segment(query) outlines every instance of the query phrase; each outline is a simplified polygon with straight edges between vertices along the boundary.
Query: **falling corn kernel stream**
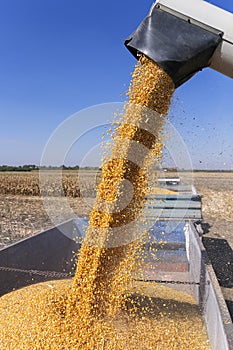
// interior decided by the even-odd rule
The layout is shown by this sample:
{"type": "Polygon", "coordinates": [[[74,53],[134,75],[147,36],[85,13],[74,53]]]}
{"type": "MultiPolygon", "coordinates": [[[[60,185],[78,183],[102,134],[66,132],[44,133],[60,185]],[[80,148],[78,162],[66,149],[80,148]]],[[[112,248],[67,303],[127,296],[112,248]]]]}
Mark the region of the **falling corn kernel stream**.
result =
{"type": "Polygon", "coordinates": [[[140,237],[134,237],[134,222],[139,218],[147,192],[147,173],[148,165],[152,159],[161,157],[162,142],[161,133],[174,89],[172,80],[163,70],[145,56],[141,56],[134,70],[123,117],[120,121],[114,135],[114,142],[109,159],[103,164],[101,181],[98,187],[96,199],[91,213],[85,239],[79,252],[76,274],[72,280],[46,282],[28,287],[8,294],[0,298],[1,313],[0,318],[0,350],[50,349],[113,350],[127,349],[131,350],[178,349],[210,349],[207,337],[197,305],[191,296],[154,283],[132,281],[132,273],[135,266],[135,253],[140,251],[140,237]]]}

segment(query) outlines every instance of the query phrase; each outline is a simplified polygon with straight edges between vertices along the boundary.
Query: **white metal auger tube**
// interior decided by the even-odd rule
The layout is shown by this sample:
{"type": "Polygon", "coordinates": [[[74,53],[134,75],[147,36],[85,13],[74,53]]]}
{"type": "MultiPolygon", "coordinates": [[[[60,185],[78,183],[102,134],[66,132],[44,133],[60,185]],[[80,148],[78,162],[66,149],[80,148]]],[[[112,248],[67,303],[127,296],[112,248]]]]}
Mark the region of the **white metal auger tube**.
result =
{"type": "Polygon", "coordinates": [[[233,14],[228,12],[202,0],[158,0],[153,5],[149,14],[131,36],[125,42],[126,47],[137,57],[138,53],[142,52],[160,65],[171,77],[177,87],[192,77],[195,73],[208,66],[232,78],[233,78],[233,14]]]}

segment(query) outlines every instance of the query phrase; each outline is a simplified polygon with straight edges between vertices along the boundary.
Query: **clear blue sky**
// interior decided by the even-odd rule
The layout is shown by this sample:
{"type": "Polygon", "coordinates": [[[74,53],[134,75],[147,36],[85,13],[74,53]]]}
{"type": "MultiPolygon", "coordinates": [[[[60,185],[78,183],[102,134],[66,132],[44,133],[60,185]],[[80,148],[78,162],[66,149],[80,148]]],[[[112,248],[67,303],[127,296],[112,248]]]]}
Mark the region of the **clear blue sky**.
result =
{"type": "MultiPolygon", "coordinates": [[[[46,0],[0,0],[0,164],[8,164],[15,165],[32,163],[39,164],[43,148],[54,129],[68,117],[79,110],[98,104],[116,101],[125,101],[122,95],[129,83],[135,60],[125,48],[122,39],[126,37],[134,30],[149,11],[152,1],[146,0],[141,1],[129,0],[108,1],[46,0]]],[[[233,168],[233,80],[207,68],[177,90],[171,110],[171,120],[183,137],[191,156],[194,166],[200,168],[233,168]]],[[[233,0],[213,0],[212,3],[233,12],[233,0]]],[[[81,161],[77,153],[77,159],[72,158],[70,162],[75,165],[81,161]]]]}

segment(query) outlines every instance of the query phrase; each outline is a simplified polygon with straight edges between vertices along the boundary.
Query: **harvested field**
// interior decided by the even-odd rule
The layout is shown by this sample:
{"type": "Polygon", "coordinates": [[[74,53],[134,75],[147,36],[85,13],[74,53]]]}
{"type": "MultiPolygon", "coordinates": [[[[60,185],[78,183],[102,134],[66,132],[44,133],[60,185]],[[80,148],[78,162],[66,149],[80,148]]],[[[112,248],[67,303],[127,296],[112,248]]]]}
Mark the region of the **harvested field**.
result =
{"type": "MultiPolygon", "coordinates": [[[[198,190],[203,196],[202,203],[204,221],[207,231],[204,235],[204,242],[210,257],[229,308],[233,317],[233,259],[232,255],[233,243],[233,173],[220,172],[198,172],[194,174],[194,184],[198,190]]],[[[38,196],[8,195],[0,194],[0,248],[5,246],[24,237],[29,236],[53,226],[43,206],[43,200],[38,196]]],[[[71,207],[75,214],[82,216],[88,215],[91,209],[86,200],[77,197],[75,198],[68,198],[71,207]]],[[[85,172],[87,187],[93,190],[93,178],[96,174],[90,170],[85,172]]],[[[57,207],[56,212],[59,221],[62,222],[69,218],[62,208],[57,207]]],[[[20,173],[18,179],[23,179],[24,176],[35,176],[35,173],[20,173]]],[[[181,176],[185,182],[187,177],[190,178],[190,174],[185,173],[181,176]]],[[[2,180],[6,173],[0,173],[1,185],[3,189],[2,180]]],[[[68,172],[66,175],[71,178],[77,175],[68,172]]],[[[8,177],[16,175],[13,173],[7,173],[8,177]]]]}
{"type": "Polygon", "coordinates": [[[218,222],[219,221],[233,222],[233,173],[195,173],[194,178],[195,184],[199,191],[203,196],[203,210],[204,218],[207,222],[209,220],[218,222]]]}
{"type": "MultiPolygon", "coordinates": [[[[62,190],[65,196],[74,198],[79,197],[83,194],[92,196],[95,195],[91,179],[96,176],[96,172],[92,171],[82,171],[81,169],[80,173],[77,171],[62,171],[62,185],[60,182],[59,173],[55,171],[46,171],[42,172],[45,183],[43,187],[43,195],[48,196],[59,196],[63,195],[62,190]],[[80,174],[82,181],[82,186],[80,189],[78,178],[80,174]]],[[[34,171],[30,172],[4,172],[0,173],[0,195],[7,195],[30,196],[39,196],[41,193],[41,186],[38,171],[34,171]]],[[[98,182],[98,175],[97,180],[98,182]]]]}
{"type": "MultiPolygon", "coordinates": [[[[50,228],[53,224],[50,219],[44,207],[42,198],[38,196],[16,196],[10,195],[6,196],[0,195],[0,248],[26,237],[50,228]]],[[[68,201],[72,210],[76,216],[89,216],[90,208],[86,201],[80,198],[69,198],[68,201]]],[[[70,213],[65,211],[63,207],[58,206],[54,214],[57,218],[57,222],[63,222],[70,219],[70,213]]]]}
{"type": "MultiPolygon", "coordinates": [[[[39,176],[39,172],[4,172],[0,173],[0,248],[6,245],[49,228],[53,225],[43,205],[43,200],[40,195],[39,176]]],[[[95,196],[96,171],[82,171],[82,191],[78,185],[78,171],[63,171],[63,194],[68,198],[68,202],[74,214],[78,216],[88,215],[90,211],[90,205],[88,205],[88,200],[81,199],[81,195],[86,198],[95,196]]],[[[61,185],[58,180],[58,174],[54,171],[46,171],[46,186],[47,192],[43,187],[43,196],[58,197],[62,196],[61,185]]],[[[70,214],[62,207],[56,206],[56,211],[54,215],[59,223],[70,219],[70,214]]]]}
{"type": "MultiPolygon", "coordinates": [[[[22,187],[22,183],[28,183],[28,188],[33,186],[34,180],[38,181],[38,173],[16,173],[0,173],[0,235],[0,242],[5,240],[6,245],[12,241],[45,229],[52,225],[44,209],[42,199],[37,195],[15,195],[13,185],[18,181],[18,188],[22,187]]],[[[202,206],[204,221],[212,226],[211,231],[214,236],[219,237],[226,238],[233,249],[233,173],[224,173],[198,172],[194,174],[194,184],[198,190],[203,195],[202,206]]],[[[71,207],[77,215],[83,216],[88,215],[91,209],[86,200],[81,197],[77,198],[68,197],[69,202],[71,207]]],[[[84,172],[84,178],[86,178],[86,185],[87,193],[94,193],[95,189],[93,187],[95,172],[90,170],[84,172]]],[[[65,172],[66,180],[71,183],[77,181],[77,172],[65,172]]],[[[57,209],[57,215],[61,217],[61,222],[67,219],[62,207],[57,209]]],[[[185,182],[189,174],[184,173],[183,178],[185,182]]],[[[90,197],[87,194],[86,199],[90,197]]]]}

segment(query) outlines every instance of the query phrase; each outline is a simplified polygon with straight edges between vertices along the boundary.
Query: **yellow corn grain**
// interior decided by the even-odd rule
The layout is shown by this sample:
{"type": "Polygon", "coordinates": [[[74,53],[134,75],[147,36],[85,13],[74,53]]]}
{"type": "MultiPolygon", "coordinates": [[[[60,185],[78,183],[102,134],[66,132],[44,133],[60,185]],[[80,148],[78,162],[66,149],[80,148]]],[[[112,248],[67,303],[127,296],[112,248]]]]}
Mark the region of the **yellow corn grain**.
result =
{"type": "Polygon", "coordinates": [[[123,231],[123,237],[128,235],[127,225],[138,218],[147,192],[147,166],[151,159],[150,152],[160,159],[162,146],[160,135],[169,106],[174,87],[171,78],[159,67],[145,56],[141,56],[132,76],[132,82],[130,86],[124,115],[114,135],[114,143],[109,160],[103,165],[102,175],[93,209],[91,213],[86,238],[79,253],[77,270],[73,280],[39,284],[3,296],[0,300],[1,313],[0,320],[0,350],[16,349],[20,350],[43,349],[117,350],[126,349],[132,350],[167,349],[210,349],[197,306],[190,296],[158,285],[132,284],[131,272],[134,267],[135,250],[140,248],[140,240],[130,241],[126,244],[111,245],[112,234],[118,229],[123,231]],[[121,199],[124,194],[123,185],[126,180],[131,182],[133,189],[132,197],[127,206],[121,209],[121,199]],[[137,162],[129,159],[129,155],[133,153],[135,144],[139,144],[149,151],[137,162]],[[153,130],[149,131],[144,128],[145,122],[154,116],[151,110],[163,117],[157,119],[153,130]]]}

